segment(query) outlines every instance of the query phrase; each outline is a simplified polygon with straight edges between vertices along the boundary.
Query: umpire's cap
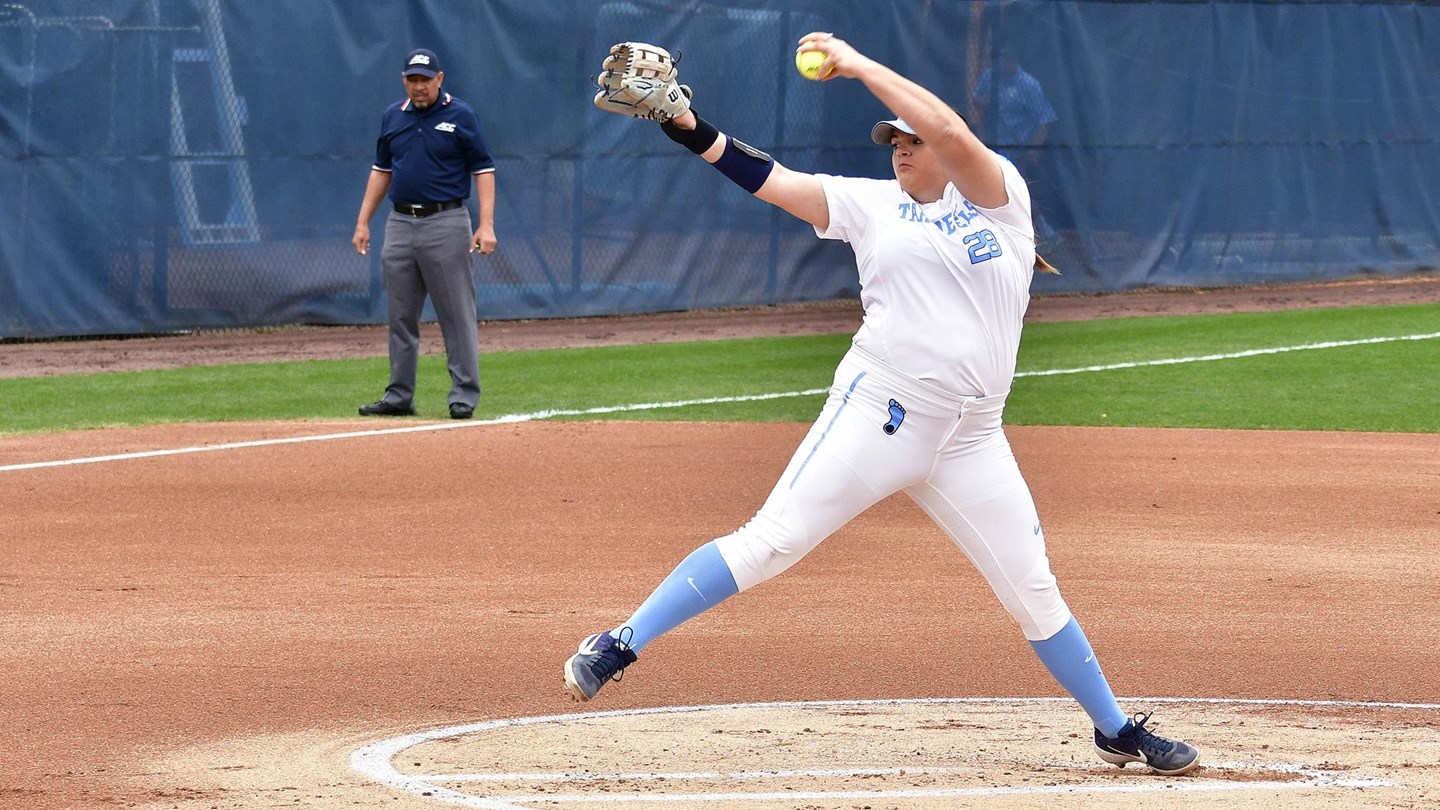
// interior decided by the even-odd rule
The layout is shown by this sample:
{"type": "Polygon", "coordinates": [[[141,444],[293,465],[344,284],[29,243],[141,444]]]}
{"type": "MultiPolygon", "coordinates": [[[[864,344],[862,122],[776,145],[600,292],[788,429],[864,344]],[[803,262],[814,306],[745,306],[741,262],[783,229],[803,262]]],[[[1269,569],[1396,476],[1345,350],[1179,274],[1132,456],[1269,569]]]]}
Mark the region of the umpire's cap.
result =
{"type": "Polygon", "coordinates": [[[433,79],[441,70],[438,58],[433,51],[424,48],[412,50],[407,56],[402,76],[415,75],[420,75],[433,79]]]}

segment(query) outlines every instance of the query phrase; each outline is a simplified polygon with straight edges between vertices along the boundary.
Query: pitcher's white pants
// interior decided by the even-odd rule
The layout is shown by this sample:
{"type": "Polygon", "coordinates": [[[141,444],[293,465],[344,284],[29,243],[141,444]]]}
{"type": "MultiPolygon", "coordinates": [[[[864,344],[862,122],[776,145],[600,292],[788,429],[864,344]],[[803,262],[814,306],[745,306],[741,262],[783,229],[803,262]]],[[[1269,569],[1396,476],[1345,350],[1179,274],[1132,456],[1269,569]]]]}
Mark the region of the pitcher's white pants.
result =
{"type": "Polygon", "coordinates": [[[885,497],[903,490],[945,531],[983,575],[1029,641],[1042,641],[1060,631],[1072,618],[1051,571],[1035,506],[1000,423],[1006,395],[961,397],[909,377],[854,346],[838,368],[824,408],[759,512],[741,530],[715,541],[741,592],[783,572],[844,524],[885,497]],[[899,414],[892,401],[905,411],[893,434],[883,428],[899,414]]]}

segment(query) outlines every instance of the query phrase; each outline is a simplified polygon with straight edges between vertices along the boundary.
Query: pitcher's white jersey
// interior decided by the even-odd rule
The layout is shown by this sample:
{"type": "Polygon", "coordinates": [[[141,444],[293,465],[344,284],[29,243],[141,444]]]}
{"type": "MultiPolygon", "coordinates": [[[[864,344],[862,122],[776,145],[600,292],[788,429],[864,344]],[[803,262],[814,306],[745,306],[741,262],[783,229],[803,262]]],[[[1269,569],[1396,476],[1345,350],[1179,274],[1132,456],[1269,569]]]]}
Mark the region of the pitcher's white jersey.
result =
{"type": "Polygon", "coordinates": [[[1015,168],[1002,159],[1009,202],[1000,209],[979,210],[948,184],[941,200],[920,206],[895,182],[822,176],[832,223],[820,236],[848,240],[856,251],[865,306],[865,321],[838,367],[824,407],[760,511],[743,528],[714,542],[738,589],[743,591],[780,573],[861,512],[897,491],[909,494],[972,560],[1030,641],[1049,639],[1072,619],[1051,571],[1035,506],[1001,425],[1035,261],[1028,190],[1015,168]]]}
{"type": "Polygon", "coordinates": [[[819,175],[829,205],[830,228],[816,231],[818,237],[848,241],[856,255],[865,317],[853,343],[910,376],[961,396],[987,396],[1008,393],[1014,373],[1023,317],[1027,307],[1035,257],[1030,195],[1024,180],[1012,163],[998,155],[1009,200],[1003,208],[982,209],[964,198],[952,183],[947,185],[940,201],[920,204],[902,190],[898,181],[819,175]]]}

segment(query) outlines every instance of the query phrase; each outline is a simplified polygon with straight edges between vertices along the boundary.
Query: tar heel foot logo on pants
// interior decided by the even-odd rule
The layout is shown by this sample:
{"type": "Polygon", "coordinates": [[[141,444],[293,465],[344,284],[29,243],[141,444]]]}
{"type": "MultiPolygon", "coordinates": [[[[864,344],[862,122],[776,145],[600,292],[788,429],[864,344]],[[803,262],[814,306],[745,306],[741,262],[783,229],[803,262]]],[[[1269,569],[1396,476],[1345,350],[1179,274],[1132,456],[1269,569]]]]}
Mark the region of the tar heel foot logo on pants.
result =
{"type": "Polygon", "coordinates": [[[888,435],[894,435],[900,427],[904,420],[906,413],[905,409],[893,398],[889,400],[888,406],[890,417],[889,421],[883,425],[882,429],[888,435]]]}

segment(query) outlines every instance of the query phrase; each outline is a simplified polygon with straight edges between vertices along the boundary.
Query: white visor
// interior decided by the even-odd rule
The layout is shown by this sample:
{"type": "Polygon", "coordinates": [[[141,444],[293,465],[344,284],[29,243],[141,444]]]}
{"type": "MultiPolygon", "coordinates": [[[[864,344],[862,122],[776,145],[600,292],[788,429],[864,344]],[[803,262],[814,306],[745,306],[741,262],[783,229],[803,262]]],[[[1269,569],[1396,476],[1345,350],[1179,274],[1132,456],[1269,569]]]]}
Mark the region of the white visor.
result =
{"type": "Polygon", "coordinates": [[[903,119],[897,119],[882,121],[875,124],[871,133],[872,141],[878,145],[890,145],[892,138],[897,131],[912,135],[916,133],[903,119]]]}

